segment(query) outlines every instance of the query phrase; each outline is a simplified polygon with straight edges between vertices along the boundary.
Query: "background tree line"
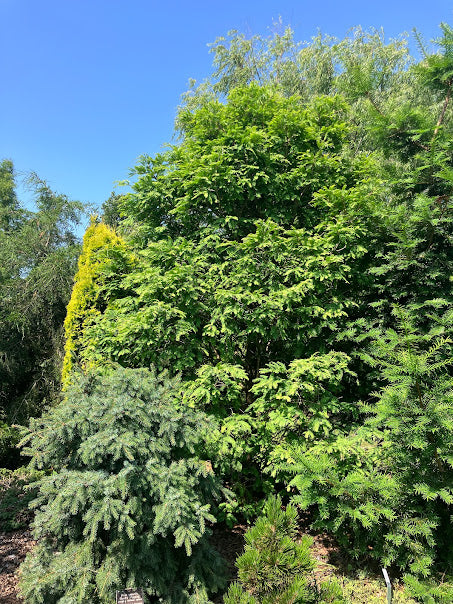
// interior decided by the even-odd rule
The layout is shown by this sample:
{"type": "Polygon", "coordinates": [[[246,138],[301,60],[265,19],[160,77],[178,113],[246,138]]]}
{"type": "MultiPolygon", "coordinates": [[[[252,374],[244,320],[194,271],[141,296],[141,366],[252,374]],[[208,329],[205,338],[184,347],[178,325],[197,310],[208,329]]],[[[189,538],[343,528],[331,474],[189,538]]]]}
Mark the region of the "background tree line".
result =
{"type": "Polygon", "coordinates": [[[17,199],[15,174],[12,161],[4,160],[0,164],[0,466],[13,467],[19,462],[18,452],[12,447],[18,440],[18,433],[11,425],[24,423],[30,416],[39,415],[45,407],[59,399],[63,340],[63,323],[72,287],[80,246],[76,231],[85,211],[82,203],[70,201],[65,195],[56,194],[35,173],[29,176],[26,184],[33,195],[36,211],[29,210],[17,199]]]}

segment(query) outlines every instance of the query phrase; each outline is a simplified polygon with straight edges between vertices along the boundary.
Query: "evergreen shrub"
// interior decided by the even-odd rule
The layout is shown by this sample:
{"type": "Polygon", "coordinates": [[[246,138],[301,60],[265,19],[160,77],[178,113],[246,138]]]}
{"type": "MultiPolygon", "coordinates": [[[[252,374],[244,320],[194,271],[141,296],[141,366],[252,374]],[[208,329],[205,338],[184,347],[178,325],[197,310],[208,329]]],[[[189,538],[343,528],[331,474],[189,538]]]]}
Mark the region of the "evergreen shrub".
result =
{"type": "Polygon", "coordinates": [[[409,592],[418,602],[422,602],[424,604],[450,604],[453,600],[453,586],[452,577],[450,577],[450,581],[447,581],[444,574],[439,581],[427,580],[420,580],[411,575],[405,576],[405,584],[409,592]]]}
{"type": "Polygon", "coordinates": [[[297,538],[297,509],[290,505],[283,511],[281,498],[271,496],[265,503],[263,514],[245,535],[245,551],[237,560],[238,582],[230,586],[229,590],[224,599],[224,604],[299,604],[319,602],[327,602],[339,604],[343,602],[340,587],[334,582],[325,582],[318,587],[309,573],[313,570],[315,564],[310,552],[311,539],[305,535],[298,543],[297,538]]]}
{"type": "Polygon", "coordinates": [[[33,504],[36,514],[33,529],[38,545],[22,566],[20,587],[23,596],[29,604],[73,603],[77,602],[112,603],[117,589],[139,587],[148,595],[168,603],[208,602],[208,591],[218,589],[222,583],[222,560],[208,543],[209,529],[206,523],[215,521],[210,505],[222,495],[219,480],[214,476],[210,462],[196,456],[195,447],[209,425],[206,415],[189,410],[183,413],[176,410],[174,400],[178,381],[145,369],[136,370],[117,368],[108,374],[92,373],[72,379],[63,402],[40,418],[32,420],[23,440],[26,453],[32,456],[31,465],[38,468],[53,468],[53,473],[38,480],[39,493],[33,504]]]}
{"type": "MultiPolygon", "coordinates": [[[[115,232],[112,228],[102,223],[98,223],[93,219],[84,236],[82,249],[78,264],[78,269],[75,279],[75,283],[67,309],[67,313],[65,321],[65,336],[66,340],[62,374],[63,388],[69,383],[72,369],[82,364],[81,359],[80,340],[84,330],[89,326],[100,312],[99,307],[102,307],[102,287],[108,279],[109,269],[116,257],[125,250],[125,243],[115,232]],[[99,276],[103,271],[103,278],[99,276]]],[[[82,349],[90,348],[90,342],[85,342],[82,349]]],[[[120,272],[120,268],[115,265],[115,271],[120,272]]]]}
{"type": "Polygon", "coordinates": [[[329,443],[317,443],[307,450],[301,447],[293,450],[295,462],[290,470],[295,476],[288,486],[297,490],[291,501],[303,509],[311,508],[314,519],[313,528],[330,531],[347,550],[363,562],[372,557],[387,567],[393,565],[418,577],[427,577],[437,570],[450,573],[453,566],[451,543],[452,533],[451,513],[453,502],[453,421],[452,339],[445,334],[450,334],[453,318],[450,310],[438,316],[430,313],[430,329],[423,329],[417,324],[426,319],[432,302],[416,309],[420,317],[406,309],[394,309],[399,328],[375,333],[375,344],[368,362],[381,370],[382,388],[375,394],[375,403],[361,406],[369,414],[363,426],[343,435],[333,435],[329,443]]]}

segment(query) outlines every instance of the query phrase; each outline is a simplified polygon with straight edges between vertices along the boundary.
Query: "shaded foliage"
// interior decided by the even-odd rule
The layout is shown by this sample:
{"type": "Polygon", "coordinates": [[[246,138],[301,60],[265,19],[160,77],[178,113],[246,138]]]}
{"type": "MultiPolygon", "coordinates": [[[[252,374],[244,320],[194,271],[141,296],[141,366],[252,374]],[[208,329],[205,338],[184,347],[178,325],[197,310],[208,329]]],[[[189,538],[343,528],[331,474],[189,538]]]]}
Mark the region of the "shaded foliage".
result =
{"type": "MultiPolygon", "coordinates": [[[[7,433],[11,436],[10,445],[15,443],[14,431],[7,426],[25,421],[30,415],[39,414],[45,405],[59,397],[63,335],[63,323],[72,286],[77,259],[80,249],[75,231],[84,211],[82,204],[68,200],[66,196],[53,193],[46,184],[35,175],[30,176],[29,184],[35,196],[36,211],[27,210],[20,205],[15,192],[14,170],[11,162],[3,161],[0,165],[0,417],[7,425],[6,429],[1,428],[1,440],[6,443],[7,433]]],[[[2,446],[4,456],[0,464],[13,466],[18,461],[10,446],[2,446]]]]}

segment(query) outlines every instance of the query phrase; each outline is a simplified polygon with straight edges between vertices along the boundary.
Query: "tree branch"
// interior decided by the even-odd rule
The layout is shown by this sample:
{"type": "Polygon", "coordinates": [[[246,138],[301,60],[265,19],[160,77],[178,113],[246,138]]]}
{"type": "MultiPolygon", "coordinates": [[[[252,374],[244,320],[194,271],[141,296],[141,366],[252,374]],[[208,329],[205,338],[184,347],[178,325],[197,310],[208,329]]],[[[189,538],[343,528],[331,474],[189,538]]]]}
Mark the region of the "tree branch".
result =
{"type": "Polygon", "coordinates": [[[451,79],[448,83],[448,85],[447,94],[443,105],[442,110],[435,128],[431,143],[434,142],[434,141],[443,122],[448,105],[450,100],[452,84],[452,83],[451,79]]]}

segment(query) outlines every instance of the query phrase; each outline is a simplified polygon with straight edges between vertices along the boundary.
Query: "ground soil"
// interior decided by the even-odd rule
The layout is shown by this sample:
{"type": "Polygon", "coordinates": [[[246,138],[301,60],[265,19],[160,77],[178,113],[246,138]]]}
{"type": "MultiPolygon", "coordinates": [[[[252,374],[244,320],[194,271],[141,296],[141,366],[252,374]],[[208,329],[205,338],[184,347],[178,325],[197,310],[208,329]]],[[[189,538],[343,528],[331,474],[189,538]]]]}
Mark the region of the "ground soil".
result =
{"type": "Polygon", "coordinates": [[[17,595],[17,571],[19,566],[25,558],[27,552],[31,550],[35,543],[29,531],[16,531],[8,533],[0,532],[0,604],[18,604],[23,601],[17,595]]]}
{"type": "MultiPolygon", "coordinates": [[[[17,571],[25,556],[33,547],[35,543],[29,531],[14,531],[16,532],[4,533],[0,532],[0,604],[19,604],[23,602],[17,594],[17,571]]],[[[244,534],[247,528],[245,525],[237,525],[231,529],[216,525],[213,530],[212,543],[227,562],[228,581],[234,581],[236,577],[235,561],[238,555],[242,553],[244,546],[244,534]]],[[[341,566],[341,553],[334,541],[326,535],[312,535],[313,542],[312,551],[317,562],[317,566],[314,573],[317,581],[322,581],[333,574],[335,568],[341,566]]],[[[214,604],[222,604],[222,596],[213,599],[214,604]]]]}

